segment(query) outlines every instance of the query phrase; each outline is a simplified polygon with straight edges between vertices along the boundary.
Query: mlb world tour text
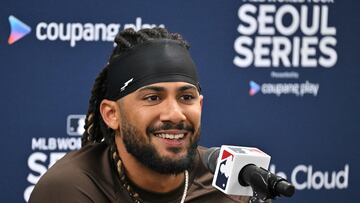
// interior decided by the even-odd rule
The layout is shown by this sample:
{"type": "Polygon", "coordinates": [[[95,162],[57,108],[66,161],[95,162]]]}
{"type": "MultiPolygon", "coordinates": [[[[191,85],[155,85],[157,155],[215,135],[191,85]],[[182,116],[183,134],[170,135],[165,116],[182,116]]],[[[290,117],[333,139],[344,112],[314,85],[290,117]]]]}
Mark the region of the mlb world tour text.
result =
{"type": "Polygon", "coordinates": [[[234,42],[234,49],[236,53],[233,62],[237,67],[246,68],[250,66],[261,67],[320,67],[330,68],[336,64],[338,56],[335,47],[337,43],[336,37],[336,28],[329,24],[329,5],[297,5],[285,4],[281,5],[267,4],[258,4],[258,5],[246,3],[240,6],[238,10],[238,15],[240,22],[237,30],[240,35],[234,42]]]}

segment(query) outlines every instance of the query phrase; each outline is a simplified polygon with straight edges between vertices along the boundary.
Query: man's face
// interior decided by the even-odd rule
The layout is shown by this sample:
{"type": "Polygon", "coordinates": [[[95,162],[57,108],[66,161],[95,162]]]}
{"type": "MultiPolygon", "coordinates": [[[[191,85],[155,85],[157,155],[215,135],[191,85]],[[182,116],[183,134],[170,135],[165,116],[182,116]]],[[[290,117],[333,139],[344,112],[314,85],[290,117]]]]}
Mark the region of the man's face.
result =
{"type": "Polygon", "coordinates": [[[120,134],[126,147],[127,151],[146,166],[161,173],[172,174],[179,173],[191,167],[194,158],[198,140],[200,135],[200,124],[201,116],[202,98],[195,86],[184,82],[165,82],[152,84],[141,88],[123,98],[118,102],[120,106],[120,134]]]}

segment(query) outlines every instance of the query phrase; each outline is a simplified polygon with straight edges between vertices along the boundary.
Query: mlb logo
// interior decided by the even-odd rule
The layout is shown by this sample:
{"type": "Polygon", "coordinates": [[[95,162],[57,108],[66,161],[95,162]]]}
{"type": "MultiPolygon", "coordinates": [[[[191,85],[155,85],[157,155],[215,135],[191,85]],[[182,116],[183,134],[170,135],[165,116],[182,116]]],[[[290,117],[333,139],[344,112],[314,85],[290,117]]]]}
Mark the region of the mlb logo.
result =
{"type": "Polygon", "coordinates": [[[234,155],[230,152],[226,150],[224,150],[221,156],[220,160],[217,161],[220,162],[219,169],[217,172],[216,184],[218,187],[225,191],[228,184],[228,180],[230,175],[234,160],[234,155]]]}
{"type": "Polygon", "coordinates": [[[71,136],[82,136],[85,130],[84,127],[85,123],[86,115],[68,115],[67,120],[67,134],[71,136]]]}

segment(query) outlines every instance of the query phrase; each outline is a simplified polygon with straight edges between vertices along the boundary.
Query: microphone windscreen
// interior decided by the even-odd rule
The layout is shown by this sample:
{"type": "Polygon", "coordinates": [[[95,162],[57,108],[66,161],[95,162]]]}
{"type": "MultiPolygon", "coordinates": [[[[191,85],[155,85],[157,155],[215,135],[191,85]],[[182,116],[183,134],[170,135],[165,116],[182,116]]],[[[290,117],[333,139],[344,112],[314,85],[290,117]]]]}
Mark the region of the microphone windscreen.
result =
{"type": "Polygon", "coordinates": [[[220,148],[218,147],[211,147],[213,148],[209,148],[205,153],[203,157],[201,157],[203,163],[208,170],[212,173],[214,173],[217,165],[217,161],[219,156],[220,150],[220,148]]]}

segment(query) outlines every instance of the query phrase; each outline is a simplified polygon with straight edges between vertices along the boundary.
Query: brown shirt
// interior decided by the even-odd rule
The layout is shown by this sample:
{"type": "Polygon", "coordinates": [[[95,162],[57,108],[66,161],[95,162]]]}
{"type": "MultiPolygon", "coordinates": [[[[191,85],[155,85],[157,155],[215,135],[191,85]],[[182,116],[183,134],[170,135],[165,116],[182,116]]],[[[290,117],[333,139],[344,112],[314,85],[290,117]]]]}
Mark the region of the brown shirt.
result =
{"type": "MultiPolygon", "coordinates": [[[[69,153],[60,160],[52,167],[43,176],[36,185],[30,197],[29,203],[86,203],[90,202],[103,203],[111,202],[112,203],[134,203],[128,193],[120,184],[113,161],[110,157],[110,151],[108,146],[104,143],[88,145],[77,151],[69,153]]],[[[231,197],[224,194],[211,186],[213,175],[207,171],[205,167],[202,163],[200,157],[204,153],[205,148],[199,146],[194,169],[189,172],[189,187],[185,202],[192,203],[221,203],[231,203],[236,202],[243,203],[248,202],[248,197],[231,197]]],[[[137,191],[144,202],[180,203],[184,188],[184,184],[170,193],[154,193],[143,190],[134,186],[133,189],[137,191]]]]}

